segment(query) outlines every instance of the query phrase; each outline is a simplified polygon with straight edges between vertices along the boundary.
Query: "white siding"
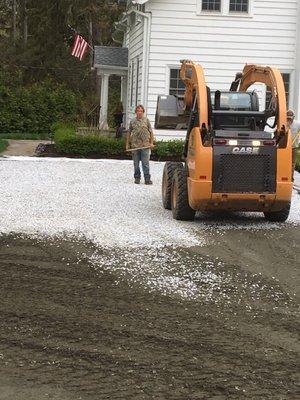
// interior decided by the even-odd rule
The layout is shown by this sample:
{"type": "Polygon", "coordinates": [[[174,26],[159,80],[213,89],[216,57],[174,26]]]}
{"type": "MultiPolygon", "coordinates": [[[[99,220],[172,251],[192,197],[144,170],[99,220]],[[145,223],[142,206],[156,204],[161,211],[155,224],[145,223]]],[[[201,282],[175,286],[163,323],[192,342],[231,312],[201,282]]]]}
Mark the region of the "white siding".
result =
{"type": "Polygon", "coordinates": [[[300,1],[298,0],[299,4],[298,5],[298,9],[297,30],[297,46],[296,55],[297,53],[296,60],[296,70],[294,76],[294,98],[293,107],[295,110],[297,119],[300,120],[300,1]]]}
{"type": "MultiPolygon", "coordinates": [[[[283,72],[292,73],[292,77],[295,81],[297,21],[297,7],[300,0],[252,0],[251,16],[221,15],[197,13],[197,0],[149,0],[147,4],[147,10],[152,12],[152,21],[149,62],[148,103],[148,116],[153,123],[158,94],[168,94],[169,83],[168,74],[169,67],[180,66],[180,59],[190,59],[200,63],[204,68],[207,82],[212,90],[217,89],[223,90],[228,89],[236,73],[242,69],[245,63],[253,63],[276,66],[283,72]]],[[[264,95],[264,88],[261,87],[262,99],[264,95]]],[[[293,98],[289,102],[293,104],[293,98]]]]}
{"type": "Polygon", "coordinates": [[[142,77],[143,51],[143,36],[144,32],[143,23],[142,21],[134,24],[127,32],[125,42],[128,48],[129,54],[129,63],[127,101],[127,121],[133,118],[136,105],[140,103],[141,99],[142,77]]]}

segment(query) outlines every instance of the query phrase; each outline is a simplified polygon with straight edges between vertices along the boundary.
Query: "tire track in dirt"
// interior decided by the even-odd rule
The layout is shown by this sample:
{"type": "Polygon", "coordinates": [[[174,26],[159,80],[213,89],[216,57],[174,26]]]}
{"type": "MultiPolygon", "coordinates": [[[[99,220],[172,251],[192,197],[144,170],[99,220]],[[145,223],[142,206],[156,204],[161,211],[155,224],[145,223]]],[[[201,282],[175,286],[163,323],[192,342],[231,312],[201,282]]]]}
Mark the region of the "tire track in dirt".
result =
{"type": "MultiPolygon", "coordinates": [[[[104,270],[99,275],[82,254],[92,254],[95,250],[91,244],[35,240],[3,235],[0,239],[0,288],[1,292],[0,315],[0,384],[5,390],[0,396],[4,400],[25,400],[49,398],[64,400],[75,399],[183,399],[295,399],[297,395],[297,383],[299,367],[299,348],[295,340],[298,328],[296,315],[297,305],[293,298],[286,301],[288,280],[282,285],[283,295],[277,299],[263,295],[257,302],[249,292],[243,302],[217,303],[183,298],[177,295],[163,295],[158,291],[149,292],[140,285],[119,278],[117,271],[104,270]],[[244,308],[251,303],[253,309],[244,308]]],[[[237,272],[237,279],[250,270],[231,264],[225,253],[223,260],[229,272],[237,272]]],[[[265,274],[259,280],[268,287],[273,281],[265,274]]],[[[190,249],[198,261],[197,251],[209,253],[206,248],[190,249]]]]}

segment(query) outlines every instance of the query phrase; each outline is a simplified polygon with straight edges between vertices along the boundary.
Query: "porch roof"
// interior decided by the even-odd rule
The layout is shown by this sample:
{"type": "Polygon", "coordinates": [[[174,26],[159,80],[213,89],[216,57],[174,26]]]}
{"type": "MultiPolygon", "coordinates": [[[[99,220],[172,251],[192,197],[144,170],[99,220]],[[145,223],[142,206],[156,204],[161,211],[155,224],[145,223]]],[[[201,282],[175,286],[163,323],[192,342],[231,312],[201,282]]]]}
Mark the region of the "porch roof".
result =
{"type": "Polygon", "coordinates": [[[128,48],[120,47],[96,46],[94,48],[94,68],[107,69],[111,68],[113,69],[117,69],[128,70],[128,48]]]}
{"type": "Polygon", "coordinates": [[[133,0],[132,3],[137,4],[141,4],[141,5],[146,3],[147,2],[149,1],[147,0],[133,0]]]}

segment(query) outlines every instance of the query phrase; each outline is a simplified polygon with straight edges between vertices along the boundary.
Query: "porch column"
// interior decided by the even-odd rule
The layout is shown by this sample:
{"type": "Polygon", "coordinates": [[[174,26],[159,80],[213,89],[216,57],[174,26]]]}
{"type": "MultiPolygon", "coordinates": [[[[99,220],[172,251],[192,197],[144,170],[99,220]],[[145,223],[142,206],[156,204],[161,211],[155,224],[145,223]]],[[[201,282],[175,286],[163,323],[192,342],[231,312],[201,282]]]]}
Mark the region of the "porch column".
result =
{"type": "Polygon", "coordinates": [[[110,74],[101,74],[101,87],[100,106],[99,125],[99,129],[103,129],[105,130],[109,129],[107,120],[108,112],[108,98],[109,78],[110,74]]]}
{"type": "Polygon", "coordinates": [[[127,76],[121,76],[121,101],[123,105],[123,114],[124,112],[123,121],[123,125],[126,126],[127,108],[127,76]]]}

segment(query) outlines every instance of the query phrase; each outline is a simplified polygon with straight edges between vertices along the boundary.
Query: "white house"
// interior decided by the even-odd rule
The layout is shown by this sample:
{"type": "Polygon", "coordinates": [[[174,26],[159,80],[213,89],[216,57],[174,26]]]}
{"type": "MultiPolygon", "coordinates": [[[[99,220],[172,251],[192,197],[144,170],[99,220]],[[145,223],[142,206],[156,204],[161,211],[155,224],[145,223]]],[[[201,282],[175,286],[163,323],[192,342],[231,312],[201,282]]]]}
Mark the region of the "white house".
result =
{"type": "MultiPolygon", "coordinates": [[[[116,25],[115,37],[128,51],[128,67],[125,75],[123,70],[123,81],[122,98],[126,111],[126,121],[133,117],[135,106],[140,103],[144,105],[151,122],[154,122],[158,94],[175,94],[184,92],[184,86],[179,77],[180,59],[190,59],[199,63],[204,67],[207,84],[212,89],[228,90],[236,72],[241,71],[246,62],[274,66],[280,69],[284,78],[289,107],[294,109],[300,120],[300,0],[134,0],[128,0],[125,14],[116,25]]],[[[266,90],[262,85],[259,89],[261,103],[265,102],[266,90]]],[[[102,105],[108,100],[102,97],[102,105]]],[[[96,67],[100,66],[100,61],[96,67]]]]}

